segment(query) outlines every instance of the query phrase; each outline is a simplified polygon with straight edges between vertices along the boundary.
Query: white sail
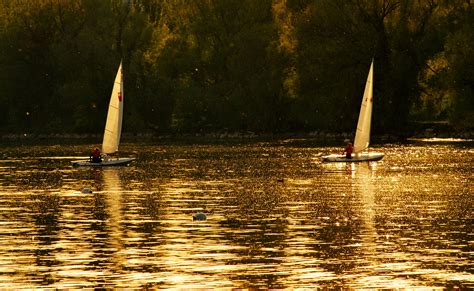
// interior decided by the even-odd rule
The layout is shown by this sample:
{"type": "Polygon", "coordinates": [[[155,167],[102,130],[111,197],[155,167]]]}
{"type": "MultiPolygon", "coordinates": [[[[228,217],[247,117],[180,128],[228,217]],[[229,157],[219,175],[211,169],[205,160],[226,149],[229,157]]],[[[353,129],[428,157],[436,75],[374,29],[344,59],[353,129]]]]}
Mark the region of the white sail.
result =
{"type": "Polygon", "coordinates": [[[120,140],[122,126],[123,104],[123,97],[124,99],[123,88],[122,63],[121,62],[116,76],[110,100],[108,111],[106,124],[103,138],[102,149],[103,153],[109,154],[117,152],[120,140]]]}
{"type": "Polygon", "coordinates": [[[367,79],[359,116],[355,137],[354,144],[354,153],[359,153],[368,148],[370,140],[371,118],[372,113],[373,97],[373,59],[372,61],[367,79]]]}

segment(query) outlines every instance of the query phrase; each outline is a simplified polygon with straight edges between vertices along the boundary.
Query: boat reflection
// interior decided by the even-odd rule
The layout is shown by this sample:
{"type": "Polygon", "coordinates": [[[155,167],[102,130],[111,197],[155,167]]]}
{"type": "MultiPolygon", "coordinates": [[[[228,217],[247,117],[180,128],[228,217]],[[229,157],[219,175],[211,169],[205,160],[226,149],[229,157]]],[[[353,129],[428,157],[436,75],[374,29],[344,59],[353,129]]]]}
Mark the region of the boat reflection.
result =
{"type": "Polygon", "coordinates": [[[380,271],[387,268],[386,254],[378,252],[385,252],[384,247],[380,245],[385,243],[384,238],[380,237],[377,230],[377,218],[379,214],[377,207],[377,198],[380,194],[377,190],[377,172],[376,163],[368,164],[352,165],[351,178],[351,186],[354,197],[356,214],[360,222],[357,228],[359,232],[355,246],[357,246],[357,255],[358,261],[353,271],[358,276],[354,276],[354,285],[360,287],[370,286],[372,288],[391,287],[396,288],[400,288],[412,286],[413,282],[397,276],[380,276],[380,271]]]}
{"type": "Polygon", "coordinates": [[[158,248],[162,243],[156,236],[160,232],[158,219],[160,203],[156,200],[157,196],[152,193],[144,193],[125,189],[121,176],[130,174],[129,169],[117,168],[108,168],[98,170],[101,176],[100,191],[94,194],[93,221],[90,226],[94,234],[90,239],[94,258],[89,264],[92,270],[99,272],[97,282],[101,282],[100,277],[104,283],[98,287],[141,287],[151,283],[155,280],[160,281],[160,275],[152,275],[161,270],[161,265],[156,263],[155,259],[160,257],[158,248]]]}
{"type": "MultiPolygon", "coordinates": [[[[332,254],[337,263],[335,271],[338,275],[338,280],[343,280],[349,286],[356,288],[408,288],[416,286],[416,281],[407,276],[403,276],[403,271],[413,267],[410,262],[397,257],[407,255],[402,252],[393,252],[395,248],[390,236],[384,234],[383,218],[386,214],[379,211],[384,208],[378,206],[383,193],[379,190],[383,189],[383,182],[378,171],[378,163],[370,162],[371,163],[347,164],[341,164],[333,166],[334,175],[340,178],[339,183],[345,183],[344,189],[350,190],[342,194],[343,198],[337,204],[344,205],[344,209],[339,209],[335,219],[337,220],[332,229],[337,235],[335,240],[329,242],[330,246],[327,252],[332,254]]],[[[333,271],[335,266],[329,266],[333,271]]]]}
{"type": "Polygon", "coordinates": [[[100,191],[94,192],[94,197],[92,212],[93,221],[90,226],[93,236],[89,238],[94,254],[93,259],[90,263],[91,266],[104,270],[104,266],[110,272],[120,272],[124,264],[124,259],[121,254],[124,248],[122,240],[123,236],[123,229],[121,225],[123,215],[122,212],[122,189],[119,168],[108,168],[106,169],[99,169],[94,171],[101,180],[101,186],[100,191]]]}

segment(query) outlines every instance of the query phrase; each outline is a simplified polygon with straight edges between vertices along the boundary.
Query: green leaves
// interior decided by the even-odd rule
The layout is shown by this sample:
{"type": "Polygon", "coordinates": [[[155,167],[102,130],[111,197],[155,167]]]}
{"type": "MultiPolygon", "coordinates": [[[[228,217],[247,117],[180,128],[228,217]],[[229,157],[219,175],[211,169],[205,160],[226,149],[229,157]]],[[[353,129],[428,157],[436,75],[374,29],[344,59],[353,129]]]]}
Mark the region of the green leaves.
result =
{"type": "Polygon", "coordinates": [[[48,0],[0,1],[0,131],[102,132],[114,75],[120,60],[124,60],[125,102],[124,131],[131,131],[285,131],[354,131],[360,100],[371,59],[375,58],[375,96],[373,129],[381,133],[406,131],[408,121],[416,119],[442,119],[448,117],[462,127],[469,127],[473,116],[473,39],[472,9],[466,1],[356,0],[286,0],[213,0],[199,1],[165,0],[102,1],[84,0],[58,1],[48,0]]]}

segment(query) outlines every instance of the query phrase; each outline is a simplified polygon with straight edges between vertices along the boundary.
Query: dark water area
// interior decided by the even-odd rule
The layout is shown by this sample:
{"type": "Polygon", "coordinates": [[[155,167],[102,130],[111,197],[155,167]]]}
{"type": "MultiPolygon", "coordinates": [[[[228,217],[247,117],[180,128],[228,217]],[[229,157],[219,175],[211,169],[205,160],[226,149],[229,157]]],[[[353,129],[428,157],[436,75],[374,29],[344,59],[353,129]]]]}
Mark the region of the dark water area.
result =
{"type": "Polygon", "coordinates": [[[473,218],[474,142],[444,139],[418,140],[403,144],[374,145],[373,150],[387,154],[382,161],[356,164],[321,164],[320,155],[340,152],[342,147],[326,146],[310,139],[209,143],[159,141],[155,143],[126,143],[121,146],[122,155],[138,158],[130,166],[100,169],[71,167],[70,161],[86,155],[94,144],[38,145],[0,144],[0,288],[291,288],[337,287],[358,288],[474,288],[473,248],[474,244],[473,218]],[[199,212],[206,214],[207,220],[193,220],[193,215],[199,212]],[[93,193],[83,193],[83,188],[90,188],[93,193]]]}

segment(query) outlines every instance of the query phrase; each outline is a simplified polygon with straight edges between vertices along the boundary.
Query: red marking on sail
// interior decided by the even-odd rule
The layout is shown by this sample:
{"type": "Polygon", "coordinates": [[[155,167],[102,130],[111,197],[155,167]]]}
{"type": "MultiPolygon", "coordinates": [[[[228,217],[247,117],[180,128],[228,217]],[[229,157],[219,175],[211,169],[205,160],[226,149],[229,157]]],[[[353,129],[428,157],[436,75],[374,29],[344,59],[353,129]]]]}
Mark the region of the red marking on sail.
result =
{"type": "Polygon", "coordinates": [[[122,102],[122,96],[121,92],[118,92],[118,98],[119,102],[122,102]]]}

